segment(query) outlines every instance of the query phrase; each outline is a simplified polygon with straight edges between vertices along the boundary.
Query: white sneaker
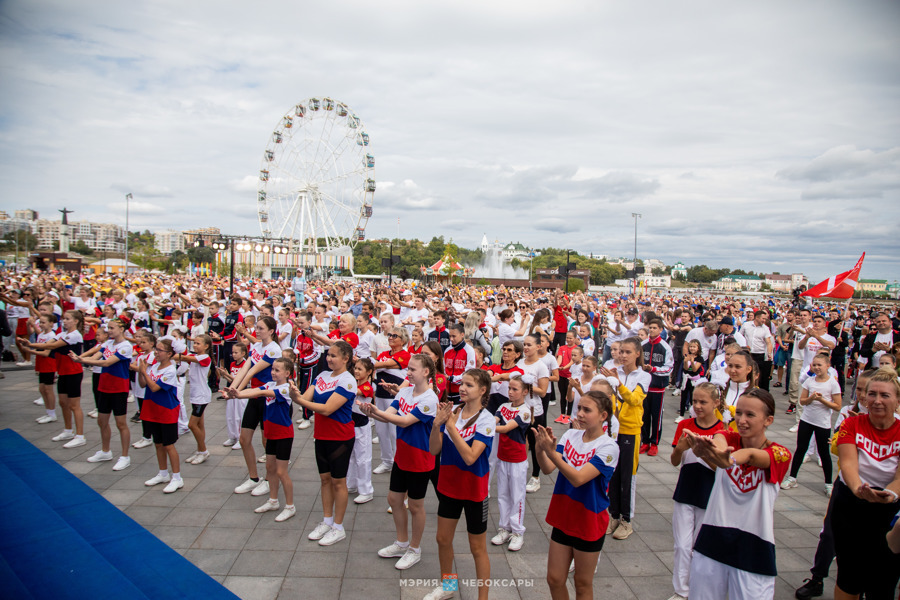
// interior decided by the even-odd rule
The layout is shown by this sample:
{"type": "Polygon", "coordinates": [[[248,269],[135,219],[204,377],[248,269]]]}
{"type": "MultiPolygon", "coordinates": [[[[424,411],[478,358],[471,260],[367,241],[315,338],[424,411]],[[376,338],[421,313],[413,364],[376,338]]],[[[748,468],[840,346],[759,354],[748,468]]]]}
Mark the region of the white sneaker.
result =
{"type": "Polygon", "coordinates": [[[20,362],[16,362],[16,366],[24,367],[27,366],[31,366],[31,362],[29,361],[18,361],[20,362]]]}
{"type": "Polygon", "coordinates": [[[135,398],[133,394],[130,394],[127,399],[127,403],[133,403],[135,402],[135,398]]]}
{"type": "Polygon", "coordinates": [[[306,419],[301,419],[298,425],[298,429],[303,430],[308,429],[311,425],[311,424],[310,420],[306,419]]]}
{"type": "Polygon", "coordinates": [[[824,466],[823,465],[821,457],[817,457],[817,461],[820,468],[824,466]]]}
{"type": "Polygon", "coordinates": [[[348,493],[350,494],[354,494],[358,492],[358,488],[354,487],[348,487],[348,493]]]}
{"type": "Polygon", "coordinates": [[[191,462],[191,464],[196,465],[202,464],[204,462],[208,459],[210,455],[208,451],[206,452],[198,452],[191,462]]]}
{"type": "Polygon", "coordinates": [[[526,493],[535,493],[540,489],[541,485],[540,480],[536,477],[530,478],[526,487],[526,493]]]}
{"type": "Polygon", "coordinates": [[[374,436],[372,439],[372,443],[375,444],[379,444],[379,440],[378,436],[374,436]]]}
{"type": "Polygon", "coordinates": [[[252,496],[258,496],[267,495],[270,489],[269,486],[269,482],[263,478],[256,486],[251,493],[252,496]]]}
{"type": "Polygon", "coordinates": [[[58,421],[58,417],[54,414],[55,415],[45,415],[36,419],[37,423],[44,424],[58,421]]]}
{"type": "Polygon", "coordinates": [[[523,547],[524,541],[524,535],[520,534],[513,533],[510,537],[508,548],[511,551],[519,551],[523,547]]]}
{"type": "Polygon", "coordinates": [[[153,486],[162,483],[168,483],[172,480],[170,475],[161,476],[158,474],[145,482],[145,486],[153,486]]]}
{"type": "Polygon", "coordinates": [[[126,456],[120,456],[113,468],[113,471],[119,471],[123,470],[131,465],[131,461],[130,457],[126,456]]]}
{"type": "Polygon", "coordinates": [[[87,458],[87,461],[93,463],[107,461],[111,461],[113,457],[112,452],[103,452],[102,450],[98,450],[93,456],[87,458]]]}
{"type": "Polygon", "coordinates": [[[557,401],[553,400],[550,400],[548,406],[553,406],[557,405],[557,401]]]}
{"type": "Polygon", "coordinates": [[[408,550],[408,546],[406,547],[402,547],[395,542],[390,545],[379,550],[377,553],[380,557],[385,558],[399,558],[404,556],[408,550]]]}
{"type": "Polygon", "coordinates": [[[832,496],[833,486],[833,484],[825,484],[824,488],[826,496],[829,498],[832,496]]]}
{"type": "Polygon", "coordinates": [[[132,444],[132,447],[136,449],[141,449],[153,445],[152,439],[142,438],[136,442],[132,444]]]}
{"type": "Polygon", "coordinates": [[[679,416],[675,418],[674,421],[675,424],[679,423],[684,420],[684,418],[683,416],[679,416]]]}
{"type": "Polygon", "coordinates": [[[796,478],[788,476],[784,480],[781,484],[781,489],[785,490],[794,488],[798,487],[798,483],[796,478]]]}
{"type": "Polygon", "coordinates": [[[70,440],[75,437],[74,433],[69,431],[63,431],[63,432],[52,438],[51,439],[56,442],[70,440]]]}
{"type": "Polygon", "coordinates": [[[805,454],[802,460],[803,465],[804,464],[810,461],[808,460],[811,460],[812,456],[813,455],[808,454],[805,454]]]}
{"type": "Polygon", "coordinates": [[[97,409],[93,409],[87,413],[87,416],[91,418],[96,418],[98,417],[98,413],[97,409]]]}
{"type": "Polygon", "coordinates": [[[224,443],[223,441],[223,446],[228,447],[234,446],[237,441],[237,440],[232,438],[228,438],[224,443]]]}
{"type": "Polygon", "coordinates": [[[257,458],[257,463],[265,463],[266,461],[266,455],[262,455],[257,458]]]}
{"type": "Polygon", "coordinates": [[[270,498],[266,503],[259,507],[254,510],[255,513],[265,513],[265,512],[278,510],[280,508],[280,504],[278,500],[270,498]]]}
{"type": "Polygon", "coordinates": [[[681,395],[681,391],[680,390],[676,390],[672,392],[672,395],[675,397],[677,397],[681,395]]]}
{"type": "Polygon", "coordinates": [[[383,474],[391,471],[392,467],[383,462],[382,461],[373,471],[374,474],[383,474]]]}
{"type": "Polygon", "coordinates": [[[80,447],[86,445],[86,440],[83,435],[79,437],[77,436],[62,446],[63,448],[70,449],[80,447]]]}
{"type": "Polygon", "coordinates": [[[231,446],[232,450],[241,450],[241,445],[239,441],[238,441],[232,447],[231,446]]]}
{"type": "Polygon", "coordinates": [[[409,548],[402,557],[395,564],[395,568],[399,570],[405,570],[417,564],[421,559],[421,553],[416,552],[409,548]]]}
{"type": "Polygon", "coordinates": [[[167,494],[172,493],[184,487],[183,479],[177,479],[179,480],[172,479],[168,485],[162,491],[167,494]]]}
{"type": "Polygon", "coordinates": [[[296,514],[296,510],[295,506],[291,505],[285,507],[279,515],[275,519],[276,522],[282,522],[292,517],[296,514]]]}
{"type": "Polygon", "coordinates": [[[260,483],[260,481],[255,481],[248,477],[248,479],[234,489],[234,493],[238,494],[242,494],[250,492],[256,488],[260,483]]]}
{"type": "Polygon", "coordinates": [[[332,530],[332,527],[328,525],[323,521],[317,525],[315,529],[308,535],[308,539],[313,541],[317,541],[322,539],[325,535],[327,533],[332,530]]]}
{"type": "Polygon", "coordinates": [[[361,494],[354,498],[354,503],[359,504],[364,504],[369,502],[373,500],[374,496],[373,494],[361,494]]]}
{"type": "Polygon", "coordinates": [[[799,428],[799,424],[795,424],[795,425],[790,428],[789,427],[789,432],[794,433],[796,433],[797,432],[799,428]]]}
{"type": "Polygon", "coordinates": [[[688,598],[679,594],[675,593],[667,600],[688,600],[688,598]]]}
{"type": "Polygon", "coordinates": [[[442,586],[440,587],[436,587],[432,592],[425,596],[424,600],[449,600],[454,598],[454,592],[450,591],[445,591],[442,586]]]}
{"type": "Polygon", "coordinates": [[[511,532],[502,528],[500,528],[495,536],[491,539],[491,543],[498,546],[504,544],[508,542],[511,536],[511,532]]]}
{"type": "Polygon", "coordinates": [[[198,451],[195,451],[187,457],[184,462],[186,463],[190,463],[196,458],[199,453],[198,451]]]}
{"type": "Polygon", "coordinates": [[[346,533],[344,529],[339,529],[331,528],[318,542],[320,546],[329,546],[334,544],[346,538],[346,533]]]}

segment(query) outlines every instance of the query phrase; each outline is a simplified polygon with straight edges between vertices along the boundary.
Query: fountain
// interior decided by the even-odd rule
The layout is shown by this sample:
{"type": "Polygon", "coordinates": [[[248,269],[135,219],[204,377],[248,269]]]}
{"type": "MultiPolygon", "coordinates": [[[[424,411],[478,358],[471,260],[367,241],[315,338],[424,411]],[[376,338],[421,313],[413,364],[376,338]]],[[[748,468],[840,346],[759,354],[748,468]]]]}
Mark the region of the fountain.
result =
{"type": "Polygon", "coordinates": [[[502,279],[529,280],[529,271],[520,267],[514,267],[504,259],[501,248],[492,247],[487,250],[482,261],[481,265],[475,266],[474,277],[478,279],[482,278],[489,279],[502,279]]]}

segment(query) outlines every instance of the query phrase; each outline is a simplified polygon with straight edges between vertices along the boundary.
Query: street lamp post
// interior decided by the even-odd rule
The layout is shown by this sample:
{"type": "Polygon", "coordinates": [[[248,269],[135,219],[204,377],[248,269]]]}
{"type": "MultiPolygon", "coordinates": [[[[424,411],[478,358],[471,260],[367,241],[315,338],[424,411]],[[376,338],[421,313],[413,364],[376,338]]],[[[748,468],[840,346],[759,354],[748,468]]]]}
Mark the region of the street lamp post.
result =
{"type": "Polygon", "coordinates": [[[131,193],[127,193],[125,197],[126,201],[126,220],[125,243],[125,274],[128,275],[129,240],[129,213],[130,201],[133,197],[131,193]]]}
{"type": "Polygon", "coordinates": [[[634,250],[633,275],[634,273],[633,282],[633,293],[636,294],[637,290],[637,254],[636,250],[637,246],[637,220],[643,216],[639,213],[632,213],[632,216],[634,219],[635,228],[634,233],[634,250]]]}

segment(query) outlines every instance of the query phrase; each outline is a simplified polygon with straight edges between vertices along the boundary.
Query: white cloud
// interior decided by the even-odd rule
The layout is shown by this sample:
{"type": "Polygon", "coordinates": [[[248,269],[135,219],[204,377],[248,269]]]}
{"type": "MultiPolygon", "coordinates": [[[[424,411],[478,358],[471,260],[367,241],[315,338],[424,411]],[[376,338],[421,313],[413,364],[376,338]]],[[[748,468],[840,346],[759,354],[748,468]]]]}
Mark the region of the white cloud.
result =
{"type": "Polygon", "coordinates": [[[638,224],[638,252],[672,262],[681,259],[758,269],[776,263],[797,264],[817,278],[835,271],[835,263],[868,248],[867,276],[889,278],[900,275],[896,229],[900,219],[900,120],[895,109],[900,83],[899,4],[790,3],[732,6],[655,1],[639,6],[627,3],[461,2],[440,5],[407,1],[279,4],[274,13],[243,2],[199,0],[176,7],[158,3],[99,5],[46,0],[36,3],[6,2],[0,22],[0,75],[4,83],[4,107],[0,117],[0,187],[6,211],[28,205],[48,215],[67,204],[79,217],[124,222],[123,194],[132,192],[131,227],[217,226],[230,233],[257,233],[256,194],[261,155],[276,123],[297,101],[326,94],[349,103],[371,136],[378,185],[367,237],[393,236],[400,216],[403,234],[427,239],[452,233],[457,244],[476,247],[483,233],[533,246],[568,245],[586,253],[631,254],[634,211],[644,215],[638,224]],[[811,229],[824,213],[826,224],[811,229]]]}

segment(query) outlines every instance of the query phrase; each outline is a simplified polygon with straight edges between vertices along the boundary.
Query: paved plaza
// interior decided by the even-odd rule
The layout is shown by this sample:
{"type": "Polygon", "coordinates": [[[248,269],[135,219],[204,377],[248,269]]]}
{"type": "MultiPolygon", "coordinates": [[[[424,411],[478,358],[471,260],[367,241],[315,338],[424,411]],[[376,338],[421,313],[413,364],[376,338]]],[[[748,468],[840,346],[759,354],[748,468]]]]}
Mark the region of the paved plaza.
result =
{"type": "MultiPolygon", "coordinates": [[[[86,446],[68,451],[50,439],[62,430],[62,420],[41,426],[34,421],[44,410],[31,402],[39,396],[33,371],[7,369],[0,383],[0,428],[14,429],[151,532],[242,598],[251,599],[323,597],[337,599],[421,599],[430,589],[424,585],[404,585],[403,580],[440,578],[435,535],[437,502],[431,490],[425,500],[429,515],[419,564],[404,572],[393,569],[394,559],[380,559],[375,552],[395,540],[393,521],[385,508],[389,475],[373,475],[376,500],[358,507],[351,500],[344,523],[348,539],[329,547],[321,547],[305,537],[322,517],[311,429],[296,432],[290,476],[294,480],[296,516],[283,524],[274,522],[275,512],[258,515],[252,511],[266,499],[233,493],[233,488],[247,478],[242,453],[221,445],[226,437],[224,402],[214,402],[205,413],[210,459],[202,465],[182,465],[185,487],[174,494],[164,495],[160,486],[148,488],[142,483],[158,472],[153,447],[131,451],[132,467],[120,472],[112,472],[113,462],[93,464],[85,460],[100,448],[96,420],[85,418],[86,446]]],[[[595,579],[596,598],[666,600],[672,593],[672,493],[679,473],[668,461],[671,448],[665,444],[657,457],[642,457],[637,479],[635,533],[625,542],[607,538],[595,579]]],[[[812,461],[802,467],[798,488],[779,494],[774,522],[779,576],[774,597],[778,599],[793,598],[794,589],[808,577],[826,504],[821,469],[812,461]]],[[[550,528],[544,521],[556,475],[542,477],[542,490],[527,497],[525,546],[515,553],[488,544],[492,579],[525,580],[524,586],[492,589],[491,598],[545,599],[549,596],[545,575],[550,528]]],[[[474,567],[462,520],[455,539],[456,571],[461,580],[474,579],[474,567]]],[[[784,398],[779,387],[773,391],[781,409],[768,437],[794,450],[794,435],[787,432],[795,418],[783,414],[784,398]]],[[[670,441],[674,433],[677,399],[666,393],[663,438],[670,441]]],[[[176,444],[183,459],[196,448],[190,432],[176,444]]],[[[85,376],[82,407],[91,408],[90,373],[85,376]]],[[[497,532],[497,503],[492,501],[488,537],[497,532]]],[[[460,598],[476,598],[475,589],[460,585],[460,598]]],[[[823,598],[832,599],[834,565],[823,598]]],[[[119,454],[119,437],[113,426],[112,452],[119,454]]],[[[133,442],[140,436],[140,424],[130,424],[133,442]]],[[[65,552],[55,553],[53,560],[64,560],[65,552]]],[[[556,418],[559,408],[551,406],[550,416],[556,418]]],[[[559,436],[563,426],[554,425],[559,436]]]]}

